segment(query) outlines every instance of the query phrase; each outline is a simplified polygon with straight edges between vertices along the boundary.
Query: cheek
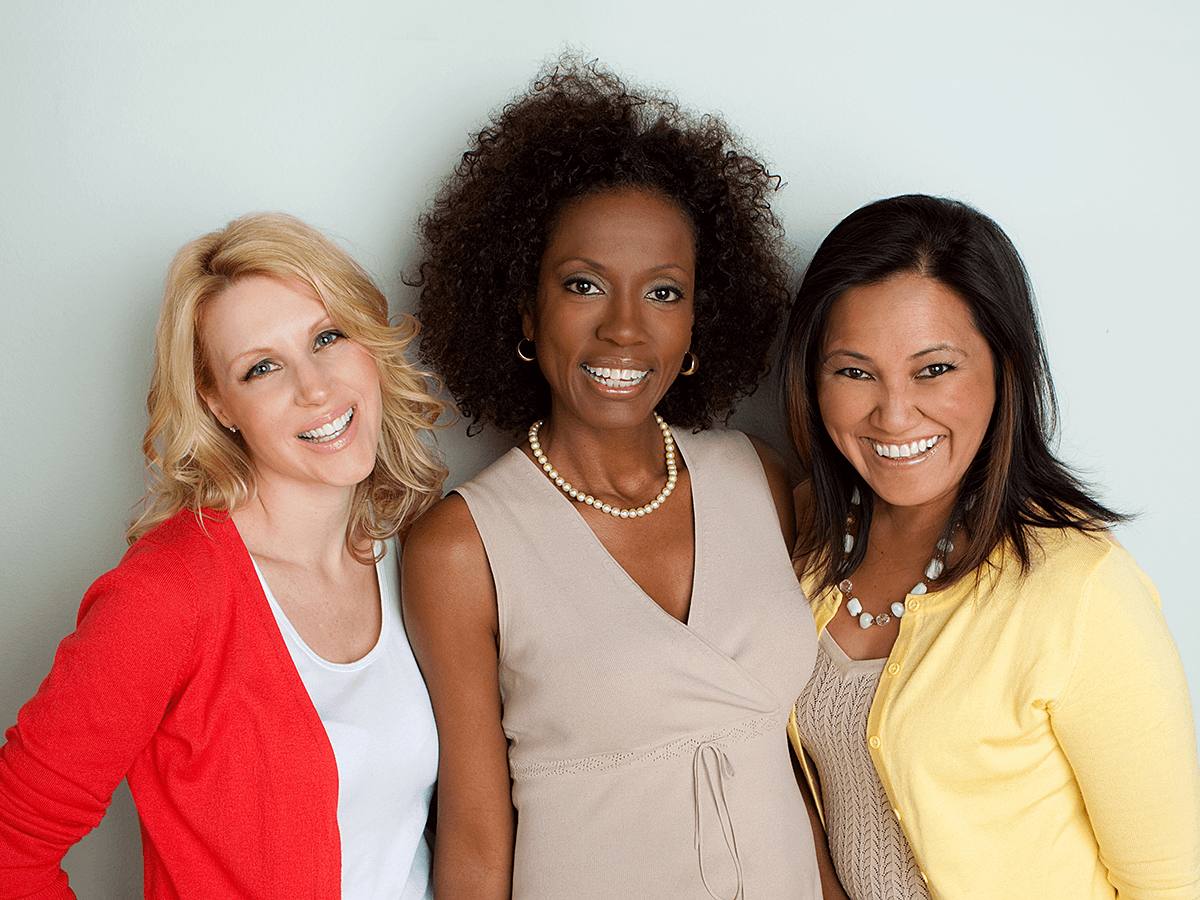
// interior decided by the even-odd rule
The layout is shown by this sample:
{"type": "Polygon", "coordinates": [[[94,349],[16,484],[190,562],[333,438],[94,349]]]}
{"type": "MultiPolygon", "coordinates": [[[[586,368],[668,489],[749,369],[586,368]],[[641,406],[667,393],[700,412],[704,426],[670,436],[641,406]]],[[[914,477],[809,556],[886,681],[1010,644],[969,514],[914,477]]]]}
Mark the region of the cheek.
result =
{"type": "Polygon", "coordinates": [[[372,381],[378,383],[380,379],[379,366],[371,352],[366,348],[358,344],[347,341],[345,345],[346,356],[342,358],[353,374],[353,379],[364,383],[372,381]]]}
{"type": "Polygon", "coordinates": [[[543,370],[570,366],[572,359],[593,342],[597,325],[586,308],[573,309],[560,305],[553,305],[540,313],[534,327],[534,340],[538,360],[543,363],[543,370]]]}
{"type": "Polygon", "coordinates": [[[976,435],[981,439],[991,419],[995,401],[994,387],[990,382],[980,379],[968,384],[964,384],[945,397],[946,418],[959,424],[960,428],[971,434],[976,435]]]}
{"type": "Polygon", "coordinates": [[[851,424],[861,418],[856,396],[845,389],[846,385],[830,380],[818,385],[817,396],[818,410],[826,427],[836,439],[836,431],[851,424]]]}
{"type": "Polygon", "coordinates": [[[852,427],[861,417],[853,405],[853,398],[834,385],[823,385],[818,387],[817,402],[822,422],[828,435],[843,456],[851,460],[858,445],[853,435],[852,427]]]}

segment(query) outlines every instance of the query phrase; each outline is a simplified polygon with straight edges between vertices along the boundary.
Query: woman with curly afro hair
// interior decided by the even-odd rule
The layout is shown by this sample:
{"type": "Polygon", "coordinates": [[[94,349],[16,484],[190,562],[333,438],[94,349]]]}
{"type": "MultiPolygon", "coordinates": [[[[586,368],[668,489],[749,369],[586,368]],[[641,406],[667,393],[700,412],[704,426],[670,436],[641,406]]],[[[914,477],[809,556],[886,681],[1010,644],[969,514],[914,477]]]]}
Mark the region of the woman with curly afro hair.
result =
{"type": "Polygon", "coordinates": [[[779,180],[742,150],[719,118],[691,118],[670,101],[629,88],[613,75],[565,58],[481,131],[421,223],[425,254],[419,273],[423,352],[474,425],[528,433],[528,439],[432,509],[414,528],[406,544],[403,593],[410,638],[431,691],[441,744],[434,882],[438,900],[461,898],[812,898],[820,895],[811,829],[783,736],[792,702],[809,678],[815,657],[815,627],[789,562],[794,519],[786,477],[770,450],[736,431],[711,429],[765,374],[768,348],[789,299],[780,228],[767,203],[779,180]]]}

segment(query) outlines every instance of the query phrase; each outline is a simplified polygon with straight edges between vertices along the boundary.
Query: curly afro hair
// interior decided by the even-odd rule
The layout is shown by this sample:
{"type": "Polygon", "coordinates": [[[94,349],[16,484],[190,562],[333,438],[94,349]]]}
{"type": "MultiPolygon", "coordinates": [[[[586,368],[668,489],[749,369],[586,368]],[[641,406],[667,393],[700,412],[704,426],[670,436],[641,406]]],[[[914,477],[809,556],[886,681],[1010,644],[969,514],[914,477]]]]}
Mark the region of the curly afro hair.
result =
{"type": "Polygon", "coordinates": [[[476,433],[485,423],[515,434],[550,412],[549,388],[537,366],[521,363],[516,356],[523,314],[535,303],[541,259],[557,219],[566,204],[581,196],[630,187],[650,190],[675,202],[690,220],[697,241],[692,349],[701,363],[696,375],[676,379],[657,409],[673,425],[700,431],[729,416],[737,400],[753,391],[768,369],[768,352],[789,302],[789,268],[782,254],[782,230],[767,201],[782,182],[742,149],[724,123],[714,116],[689,117],[673,101],[627,87],[618,77],[595,66],[564,56],[474,138],[471,146],[418,223],[425,255],[411,284],[420,288],[421,356],[441,377],[476,433]]]}

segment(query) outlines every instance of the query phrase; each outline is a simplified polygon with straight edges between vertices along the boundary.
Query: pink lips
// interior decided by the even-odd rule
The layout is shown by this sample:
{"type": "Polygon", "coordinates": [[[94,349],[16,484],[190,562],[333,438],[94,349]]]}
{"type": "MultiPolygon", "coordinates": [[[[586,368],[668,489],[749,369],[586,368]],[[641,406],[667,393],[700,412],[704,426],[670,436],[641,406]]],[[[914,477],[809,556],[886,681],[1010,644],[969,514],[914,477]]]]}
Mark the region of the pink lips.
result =
{"type": "Polygon", "coordinates": [[[340,413],[321,417],[301,435],[323,428],[334,426],[340,421],[344,423],[340,432],[333,430],[327,435],[316,437],[305,437],[298,435],[298,439],[311,449],[324,453],[335,453],[346,447],[354,441],[358,428],[358,417],[354,414],[352,405],[347,405],[342,408],[340,413]]]}
{"type": "Polygon", "coordinates": [[[352,404],[346,404],[338,410],[310,422],[300,432],[301,434],[311,432],[321,428],[335,421],[343,416],[352,408],[352,404]]]}

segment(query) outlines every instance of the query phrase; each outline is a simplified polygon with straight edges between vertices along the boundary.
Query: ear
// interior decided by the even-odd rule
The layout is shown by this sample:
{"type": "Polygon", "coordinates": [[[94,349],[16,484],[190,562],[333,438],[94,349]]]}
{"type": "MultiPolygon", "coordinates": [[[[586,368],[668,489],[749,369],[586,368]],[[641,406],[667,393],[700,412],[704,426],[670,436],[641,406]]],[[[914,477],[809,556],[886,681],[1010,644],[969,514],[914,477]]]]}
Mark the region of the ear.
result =
{"type": "Polygon", "coordinates": [[[523,337],[531,341],[534,341],[535,327],[535,322],[532,310],[526,310],[522,316],[522,329],[523,337]]]}
{"type": "Polygon", "coordinates": [[[209,409],[223,427],[227,429],[231,428],[234,424],[227,414],[223,405],[215,393],[206,391],[199,391],[200,396],[209,409]]]}

